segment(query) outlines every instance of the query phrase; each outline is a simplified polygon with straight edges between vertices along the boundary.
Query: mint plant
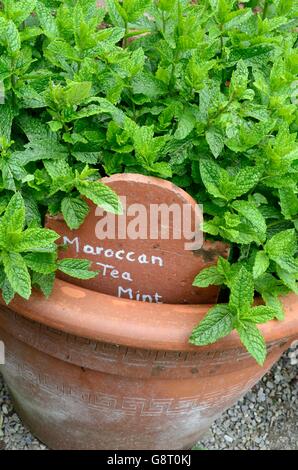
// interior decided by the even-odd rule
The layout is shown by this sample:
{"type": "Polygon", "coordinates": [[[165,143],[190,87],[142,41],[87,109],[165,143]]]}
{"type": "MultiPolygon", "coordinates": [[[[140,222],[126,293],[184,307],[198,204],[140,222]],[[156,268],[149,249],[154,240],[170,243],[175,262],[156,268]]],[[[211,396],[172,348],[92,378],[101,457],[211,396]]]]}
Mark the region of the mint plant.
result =
{"type": "Polygon", "coordinates": [[[30,298],[32,285],[38,286],[47,297],[52,291],[56,270],[81,279],[88,279],[93,277],[98,274],[89,270],[91,264],[88,260],[72,259],[57,260],[57,253],[58,249],[55,241],[60,237],[57,233],[49,229],[26,226],[26,212],[24,200],[19,192],[16,192],[9,202],[0,220],[0,257],[1,261],[0,272],[0,284],[3,298],[7,304],[13,299],[16,293],[26,299],[30,298]]]}
{"type": "MultiPolygon", "coordinates": [[[[0,4],[0,80],[4,84],[5,100],[0,107],[0,199],[3,212],[15,192],[24,200],[26,229],[41,229],[45,212],[55,215],[61,211],[69,227],[75,229],[82,224],[88,212],[87,198],[106,209],[119,213],[121,209],[117,196],[99,181],[101,176],[124,172],[135,172],[166,178],[183,188],[204,206],[204,231],[209,239],[226,241],[231,245],[229,261],[219,259],[218,264],[201,272],[193,283],[200,288],[213,284],[222,286],[222,303],[213,308],[192,334],[191,342],[198,345],[211,343],[237,329],[244,345],[260,364],[265,360],[265,346],[257,325],[272,318],[283,319],[282,307],[278,297],[291,291],[297,293],[298,262],[297,257],[298,202],[297,189],[298,123],[297,100],[298,60],[297,37],[297,4],[295,0],[247,0],[239,4],[233,0],[106,0],[104,8],[98,8],[95,0],[2,0],[0,4]],[[265,305],[252,306],[255,294],[262,298],[265,305]]],[[[51,274],[33,271],[33,254],[21,256],[35,280],[51,274]]]]}

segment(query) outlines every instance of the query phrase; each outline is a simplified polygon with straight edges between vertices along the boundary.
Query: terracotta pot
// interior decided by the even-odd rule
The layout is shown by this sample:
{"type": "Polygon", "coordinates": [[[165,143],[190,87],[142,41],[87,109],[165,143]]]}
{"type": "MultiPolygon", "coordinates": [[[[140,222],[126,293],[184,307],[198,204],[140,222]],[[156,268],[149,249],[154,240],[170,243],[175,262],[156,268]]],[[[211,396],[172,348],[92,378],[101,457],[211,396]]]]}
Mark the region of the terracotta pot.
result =
{"type": "Polygon", "coordinates": [[[298,297],[292,294],[283,299],[287,319],[282,322],[272,321],[261,327],[267,343],[269,352],[265,365],[261,369],[241,346],[236,333],[208,347],[195,348],[188,343],[189,333],[208,310],[208,305],[176,305],[143,303],[109,296],[58,280],[51,298],[47,300],[36,291],[28,302],[16,297],[9,307],[0,306],[0,338],[6,346],[6,365],[1,368],[20,415],[34,434],[52,449],[177,449],[190,448],[208,428],[214,419],[246,393],[266,372],[298,335],[298,297]]]}

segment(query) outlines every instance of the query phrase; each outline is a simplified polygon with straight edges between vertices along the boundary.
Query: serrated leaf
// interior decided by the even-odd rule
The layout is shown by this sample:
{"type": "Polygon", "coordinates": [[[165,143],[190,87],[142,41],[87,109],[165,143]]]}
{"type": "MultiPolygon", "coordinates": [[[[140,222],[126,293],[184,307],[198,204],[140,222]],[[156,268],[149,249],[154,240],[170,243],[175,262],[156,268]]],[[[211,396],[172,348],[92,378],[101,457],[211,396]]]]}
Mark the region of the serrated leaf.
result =
{"type": "Polygon", "coordinates": [[[266,272],[269,266],[270,261],[268,257],[264,251],[258,251],[256,255],[254,264],[253,269],[253,276],[255,280],[257,278],[266,272]]]}
{"type": "Polygon", "coordinates": [[[150,172],[159,176],[163,178],[171,178],[172,176],[172,170],[170,164],[166,162],[155,162],[150,165],[150,172]]]}
{"type": "Polygon", "coordinates": [[[2,288],[2,297],[6,304],[8,305],[13,299],[15,295],[15,292],[8,280],[7,277],[6,277],[4,281],[1,290],[2,288]]]}
{"type": "Polygon", "coordinates": [[[36,5],[36,0],[17,0],[19,1],[8,2],[4,2],[5,4],[9,3],[9,16],[14,22],[18,26],[31,14],[34,9],[36,5]]]}
{"type": "Polygon", "coordinates": [[[132,81],[133,93],[137,94],[143,94],[151,100],[158,98],[164,94],[166,90],[165,84],[152,75],[146,72],[141,72],[135,76],[132,81]]]}
{"type": "Polygon", "coordinates": [[[297,195],[292,188],[281,188],[283,189],[279,189],[279,195],[282,214],[284,215],[285,219],[289,220],[293,217],[298,214],[298,197],[297,195]]]}
{"type": "Polygon", "coordinates": [[[237,65],[235,71],[233,71],[231,81],[229,92],[233,95],[241,98],[245,92],[247,88],[248,80],[248,68],[244,61],[240,60],[237,65]]]}
{"type": "Polygon", "coordinates": [[[9,237],[9,233],[21,232],[24,226],[25,220],[25,206],[24,201],[20,193],[16,193],[11,199],[6,208],[5,213],[0,220],[0,232],[3,237],[5,232],[9,237]]]}
{"type": "Polygon", "coordinates": [[[25,213],[26,225],[31,228],[34,226],[35,227],[40,227],[41,225],[41,214],[40,214],[38,205],[36,201],[33,196],[30,195],[25,193],[23,196],[25,207],[25,213]]]}
{"type": "Polygon", "coordinates": [[[232,200],[237,198],[248,192],[252,187],[256,185],[260,178],[260,173],[256,168],[248,167],[241,169],[236,175],[232,176],[223,168],[215,162],[210,159],[200,159],[200,171],[203,182],[208,192],[215,197],[227,200],[232,200]]]}
{"type": "Polygon", "coordinates": [[[290,255],[294,255],[296,251],[297,247],[297,237],[296,233],[294,229],[288,229],[290,230],[285,230],[278,233],[271,238],[266,244],[265,249],[269,256],[274,258],[279,257],[284,254],[290,255]]]}
{"type": "Polygon", "coordinates": [[[234,182],[233,194],[231,195],[231,199],[242,196],[252,189],[258,182],[260,178],[260,173],[257,168],[247,167],[242,169],[236,174],[234,182]]]}
{"type": "Polygon", "coordinates": [[[3,104],[1,101],[4,97],[3,98],[2,93],[6,92],[2,88],[2,86],[0,86],[0,134],[1,137],[5,137],[9,142],[11,135],[12,124],[14,116],[14,111],[12,105],[6,100],[3,104]]]}
{"type": "Polygon", "coordinates": [[[17,54],[20,51],[21,45],[20,35],[18,30],[16,26],[13,21],[9,20],[7,24],[6,35],[7,44],[8,48],[8,51],[13,55],[17,54]]]}
{"type": "Polygon", "coordinates": [[[53,230],[41,228],[30,228],[22,232],[21,236],[17,242],[13,246],[14,251],[19,252],[27,252],[31,251],[38,252],[50,252],[55,251],[55,241],[59,239],[60,236],[55,232],[53,230]]]}
{"type": "Polygon", "coordinates": [[[90,271],[91,262],[87,260],[77,259],[72,259],[64,258],[66,259],[59,260],[57,264],[58,269],[65,274],[80,279],[90,279],[96,277],[98,274],[98,272],[90,271]]]}
{"type": "Polygon", "coordinates": [[[2,259],[4,266],[4,270],[8,280],[13,290],[25,299],[29,299],[31,292],[31,281],[30,277],[25,261],[19,253],[12,253],[2,252],[2,259]]]}
{"type": "Polygon", "coordinates": [[[67,155],[67,148],[62,145],[47,138],[38,140],[25,145],[25,150],[21,151],[17,151],[12,154],[12,157],[17,164],[24,166],[31,162],[46,159],[64,159],[67,155]]]}
{"type": "Polygon", "coordinates": [[[69,177],[71,180],[73,177],[72,169],[71,168],[65,159],[61,159],[53,161],[49,160],[44,160],[44,165],[48,173],[51,177],[54,180],[63,177],[69,177]]]}
{"type": "Polygon", "coordinates": [[[246,268],[242,266],[239,271],[239,272],[234,278],[231,287],[231,291],[229,303],[230,308],[240,313],[245,313],[251,306],[253,301],[254,295],[254,285],[252,275],[246,268]]]}
{"type": "Polygon", "coordinates": [[[252,322],[256,324],[262,324],[275,318],[276,316],[276,311],[275,309],[268,306],[261,305],[250,309],[242,318],[241,316],[241,321],[246,320],[252,322]]]}
{"type": "Polygon", "coordinates": [[[98,152],[92,152],[74,151],[76,152],[72,152],[72,155],[79,161],[84,163],[91,164],[95,165],[100,159],[101,158],[101,154],[98,152]]]}
{"type": "Polygon", "coordinates": [[[229,280],[231,272],[231,266],[228,260],[224,258],[221,256],[219,256],[217,264],[217,269],[218,273],[222,275],[225,279],[225,280],[229,280]]]}
{"type": "Polygon", "coordinates": [[[210,285],[220,285],[224,283],[225,277],[221,274],[218,271],[217,267],[216,266],[212,266],[210,267],[202,270],[195,278],[192,285],[196,287],[199,287],[204,288],[209,286],[210,285]]]}
{"type": "Polygon", "coordinates": [[[79,197],[76,198],[68,196],[70,197],[66,197],[62,200],[61,207],[62,213],[65,220],[67,224],[70,229],[78,229],[85,219],[89,211],[89,207],[87,203],[79,197]]]}
{"type": "Polygon", "coordinates": [[[236,210],[247,220],[249,224],[256,233],[258,238],[263,243],[266,237],[266,232],[267,228],[265,219],[259,209],[255,207],[252,203],[247,201],[239,200],[232,203],[232,207],[236,210]]]}
{"type": "Polygon", "coordinates": [[[195,117],[191,111],[190,109],[185,109],[182,114],[178,122],[178,125],[176,130],[174,136],[177,140],[182,140],[186,138],[191,132],[194,129],[196,121],[195,117]]]}
{"type": "Polygon", "coordinates": [[[89,115],[88,107],[81,110],[76,113],[80,118],[86,116],[97,114],[107,114],[111,115],[115,122],[119,125],[123,125],[125,119],[125,115],[123,111],[114,105],[108,100],[104,98],[98,97],[93,97],[89,99],[89,103],[94,102],[99,103],[99,106],[94,105],[90,105],[90,113],[89,115]],[[94,106],[94,112],[92,112],[92,106],[94,106]],[[86,113],[85,111],[86,108],[86,113]]]}
{"type": "Polygon", "coordinates": [[[197,345],[205,345],[213,343],[219,339],[230,334],[233,329],[233,318],[228,306],[224,304],[218,304],[209,310],[207,314],[199,324],[193,331],[190,338],[190,343],[197,345]]]}
{"type": "Polygon", "coordinates": [[[71,106],[76,105],[82,104],[86,99],[90,97],[91,90],[92,84],[91,82],[72,82],[66,87],[65,92],[65,96],[67,104],[71,106]]]}
{"type": "Polygon", "coordinates": [[[80,193],[105,210],[117,214],[122,214],[122,208],[120,200],[114,191],[106,185],[97,181],[89,182],[85,181],[81,181],[77,183],[77,188],[80,193]]]}
{"type": "Polygon", "coordinates": [[[207,131],[206,132],[206,139],[213,155],[216,158],[220,155],[224,147],[224,139],[221,132],[217,129],[213,127],[212,127],[207,131]]]}
{"type": "MultiPolygon", "coordinates": [[[[76,49],[72,47],[69,43],[59,38],[55,38],[48,46],[45,51],[45,55],[49,62],[58,67],[66,71],[70,70],[69,62],[80,62],[80,57],[76,49]]],[[[52,34],[48,32],[47,35],[52,34]]]]}
{"type": "Polygon", "coordinates": [[[123,18],[120,14],[118,10],[117,11],[116,2],[118,0],[105,0],[105,3],[107,7],[110,19],[112,20],[112,24],[116,26],[119,26],[124,27],[125,25],[124,19],[123,18]]]}
{"type": "Polygon", "coordinates": [[[45,274],[49,274],[55,272],[57,268],[56,261],[56,253],[30,253],[26,255],[25,254],[24,258],[26,265],[32,270],[38,273],[45,274]]]}
{"type": "Polygon", "coordinates": [[[265,361],[267,352],[266,351],[266,346],[265,341],[262,335],[254,323],[246,321],[237,326],[237,330],[239,334],[242,343],[250,354],[252,355],[260,366],[264,366],[263,365],[265,361]]]}
{"type": "Polygon", "coordinates": [[[200,162],[200,171],[203,182],[208,192],[215,197],[220,198],[226,198],[222,193],[219,188],[219,183],[222,177],[222,169],[214,162],[208,159],[202,159],[200,162]]]}
{"type": "Polygon", "coordinates": [[[40,24],[41,27],[46,36],[50,38],[50,39],[54,39],[58,34],[57,26],[51,9],[46,7],[41,1],[38,1],[36,6],[36,10],[40,24]]]}
{"type": "Polygon", "coordinates": [[[274,309],[275,311],[275,318],[278,320],[284,320],[285,316],[285,314],[282,302],[280,301],[278,297],[275,296],[270,293],[265,292],[261,294],[263,299],[266,303],[266,305],[274,309]]]}
{"type": "Polygon", "coordinates": [[[298,276],[298,259],[286,254],[285,254],[281,256],[272,257],[276,263],[277,263],[280,268],[288,273],[298,276]]]}
{"type": "Polygon", "coordinates": [[[134,22],[142,16],[147,8],[152,5],[151,4],[151,0],[124,0],[123,3],[123,8],[127,14],[127,18],[129,22],[134,22]]]}
{"type": "Polygon", "coordinates": [[[298,284],[296,278],[297,280],[297,270],[295,274],[294,273],[290,273],[287,271],[278,266],[276,270],[279,277],[283,282],[285,286],[295,293],[298,294],[298,284]]]}
{"type": "Polygon", "coordinates": [[[32,284],[39,287],[43,293],[47,298],[51,295],[54,285],[55,277],[55,273],[46,274],[36,273],[38,272],[33,272],[32,279],[32,284]]]}

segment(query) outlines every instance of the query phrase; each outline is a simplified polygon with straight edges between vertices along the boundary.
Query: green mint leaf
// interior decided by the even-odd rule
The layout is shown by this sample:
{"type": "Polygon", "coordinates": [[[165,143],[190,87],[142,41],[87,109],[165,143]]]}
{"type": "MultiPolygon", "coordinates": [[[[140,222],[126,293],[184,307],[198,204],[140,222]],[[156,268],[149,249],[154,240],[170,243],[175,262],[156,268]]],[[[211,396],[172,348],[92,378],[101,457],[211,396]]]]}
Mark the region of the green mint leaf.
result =
{"type": "Polygon", "coordinates": [[[255,280],[257,278],[266,272],[269,266],[270,261],[267,255],[264,251],[258,251],[256,255],[254,264],[253,269],[253,276],[255,280]]]}
{"type": "Polygon", "coordinates": [[[282,281],[286,287],[295,293],[298,294],[298,289],[297,274],[298,273],[297,269],[295,273],[290,273],[287,271],[277,266],[277,270],[276,270],[279,277],[282,281]]]}
{"type": "Polygon", "coordinates": [[[16,242],[13,246],[13,250],[17,252],[27,252],[31,251],[38,252],[53,252],[56,248],[55,241],[59,239],[60,236],[55,232],[49,229],[39,228],[30,228],[22,232],[21,236],[16,242]]]}
{"type": "Polygon", "coordinates": [[[6,0],[4,3],[5,5],[5,9],[6,13],[8,13],[9,18],[12,19],[17,26],[21,25],[21,23],[27,19],[34,9],[36,5],[36,0],[19,0],[15,2],[6,0]]]}
{"type": "Polygon", "coordinates": [[[264,339],[262,335],[254,323],[246,321],[237,326],[237,330],[239,334],[242,343],[250,354],[254,357],[257,363],[262,367],[264,363],[266,358],[267,351],[266,353],[266,345],[264,339]]]}
{"type": "Polygon", "coordinates": [[[202,270],[196,277],[193,283],[193,286],[198,287],[204,288],[209,286],[210,285],[220,285],[224,283],[225,277],[221,274],[218,272],[218,268],[216,266],[212,266],[210,267],[202,270]]]}
{"type": "Polygon", "coordinates": [[[93,164],[94,165],[100,160],[101,154],[97,152],[82,152],[74,151],[76,152],[72,152],[72,154],[78,161],[89,164],[93,164]]]}
{"type": "Polygon", "coordinates": [[[72,82],[66,87],[65,92],[65,97],[67,105],[73,106],[76,105],[82,104],[86,99],[90,97],[91,90],[92,84],[91,82],[72,82]]]}
{"type": "MultiPolygon", "coordinates": [[[[49,62],[58,68],[67,71],[69,70],[69,66],[68,62],[80,62],[80,57],[78,51],[65,41],[59,38],[55,38],[48,46],[44,52],[45,56],[49,62]]],[[[50,92],[46,93],[46,101],[50,106],[49,96],[51,96],[52,89],[50,92]]],[[[65,92],[59,97],[62,105],[65,96],[65,92]]],[[[51,34],[50,32],[46,32],[47,35],[51,34]]],[[[55,97],[54,102],[56,98],[55,97]]]]}
{"type": "Polygon", "coordinates": [[[98,274],[98,272],[90,271],[91,262],[87,260],[77,259],[72,259],[64,258],[66,259],[59,260],[57,264],[58,269],[65,274],[80,279],[90,279],[96,277],[98,274]]]}
{"type": "Polygon", "coordinates": [[[225,279],[225,281],[229,280],[231,272],[231,266],[228,260],[220,256],[219,256],[217,264],[217,269],[218,273],[222,275],[225,279]]]}
{"type": "Polygon", "coordinates": [[[159,176],[163,178],[171,178],[172,176],[172,170],[170,164],[166,162],[154,162],[154,163],[150,165],[150,172],[159,176]]]}
{"type": "Polygon", "coordinates": [[[107,7],[109,16],[114,26],[124,27],[126,25],[122,16],[119,12],[117,8],[117,5],[118,1],[116,0],[105,0],[105,3],[107,7]]]}
{"type": "Polygon", "coordinates": [[[89,181],[91,182],[83,181],[79,181],[76,186],[79,192],[84,196],[89,199],[97,205],[101,207],[105,210],[117,214],[122,214],[122,208],[121,203],[118,197],[114,191],[106,185],[97,181],[89,181]]]}
{"type": "Polygon", "coordinates": [[[15,55],[20,51],[21,45],[20,35],[18,30],[16,26],[13,21],[9,20],[7,24],[6,35],[8,50],[10,54],[15,55]]]}
{"type": "Polygon", "coordinates": [[[219,156],[224,148],[224,139],[220,130],[215,128],[216,127],[211,127],[206,133],[206,139],[213,155],[216,159],[219,156]]]}
{"type": "Polygon", "coordinates": [[[60,144],[49,139],[42,140],[40,139],[25,145],[25,151],[18,151],[14,152],[12,156],[17,164],[24,166],[31,162],[34,162],[40,160],[60,159],[64,159],[67,155],[67,148],[60,144]]]}
{"type": "Polygon", "coordinates": [[[127,20],[130,22],[134,22],[140,18],[148,7],[151,6],[151,0],[124,0],[123,3],[123,8],[125,11],[127,16],[127,20]]]}
{"type": "MultiPolygon", "coordinates": [[[[0,103],[0,136],[6,138],[9,142],[11,135],[12,124],[14,116],[14,111],[12,106],[7,100],[3,103],[0,103]]],[[[2,94],[5,91],[0,88],[0,93],[2,94]]],[[[1,94],[0,97],[1,98],[2,98],[1,94]]]]}
{"type": "Polygon", "coordinates": [[[266,243],[265,249],[270,258],[274,259],[283,255],[284,254],[290,255],[294,255],[296,251],[297,247],[297,237],[296,233],[294,229],[289,229],[276,234],[266,243]]]}
{"type": "Polygon", "coordinates": [[[55,272],[57,268],[56,261],[56,253],[30,253],[26,255],[25,254],[24,259],[27,267],[34,271],[38,273],[45,274],[49,274],[55,272]]]}
{"type": "Polygon", "coordinates": [[[35,286],[39,287],[42,292],[45,296],[47,298],[51,295],[54,285],[55,277],[55,273],[46,274],[36,273],[38,272],[33,272],[32,279],[32,284],[35,286]]]}
{"type": "Polygon", "coordinates": [[[216,163],[211,160],[207,159],[200,159],[200,171],[203,182],[208,192],[212,195],[217,198],[221,198],[226,199],[225,195],[220,191],[219,184],[222,179],[223,170],[216,163]]]}
{"type": "Polygon", "coordinates": [[[6,277],[3,283],[2,288],[2,297],[6,304],[8,305],[13,299],[15,295],[15,292],[8,280],[7,277],[6,277]]]}
{"type": "Polygon", "coordinates": [[[53,39],[58,35],[57,25],[56,24],[55,19],[50,8],[48,8],[41,2],[43,1],[38,1],[36,6],[36,10],[40,24],[41,27],[44,33],[48,38],[53,39]]]}
{"type": "Polygon", "coordinates": [[[294,275],[298,275],[298,260],[291,256],[286,254],[282,256],[271,257],[277,263],[280,268],[289,273],[294,275]]]}
{"type": "Polygon", "coordinates": [[[41,225],[41,216],[37,202],[32,195],[25,193],[23,196],[25,207],[25,217],[26,223],[29,228],[36,227],[40,227],[41,225]]]}
{"type": "Polygon", "coordinates": [[[251,203],[247,201],[239,201],[234,201],[231,206],[240,214],[245,218],[250,226],[256,233],[257,237],[262,244],[266,238],[266,232],[267,228],[265,219],[259,210],[251,203]]]}
{"type": "Polygon", "coordinates": [[[20,193],[16,193],[11,199],[5,211],[5,213],[0,220],[0,238],[4,237],[4,232],[8,238],[11,233],[21,232],[23,230],[25,222],[25,206],[24,201],[20,193]]]}
{"type": "Polygon", "coordinates": [[[84,221],[89,211],[89,206],[84,200],[79,197],[76,198],[68,196],[62,200],[61,207],[62,213],[65,220],[67,224],[70,229],[78,229],[84,221]]]}
{"type": "Polygon", "coordinates": [[[231,287],[231,291],[229,303],[230,308],[237,312],[241,314],[246,312],[251,306],[253,302],[254,294],[254,284],[252,275],[246,268],[242,266],[239,271],[239,272],[233,279],[231,287]]]}
{"type": "Polygon", "coordinates": [[[271,293],[264,292],[262,295],[263,300],[267,303],[265,304],[275,310],[275,318],[280,321],[284,320],[285,316],[284,308],[282,303],[278,297],[271,294],[271,293]]]}
{"type": "Polygon", "coordinates": [[[48,173],[51,177],[53,180],[58,179],[62,177],[68,177],[73,180],[73,173],[71,168],[65,159],[61,159],[59,160],[44,160],[44,165],[48,173]]]}
{"type": "Polygon", "coordinates": [[[282,214],[284,215],[285,219],[289,220],[290,219],[298,214],[298,197],[297,195],[292,188],[283,188],[279,189],[279,195],[282,214]]]}
{"type": "Polygon", "coordinates": [[[250,309],[250,310],[240,319],[245,321],[246,320],[252,322],[256,324],[261,324],[271,320],[275,318],[276,316],[276,311],[275,309],[268,306],[265,306],[261,305],[250,309]]]}
{"type": "Polygon", "coordinates": [[[25,261],[19,253],[12,253],[2,252],[2,259],[5,273],[10,284],[13,290],[25,299],[29,299],[31,292],[31,281],[30,277],[25,261]]]}
{"type": "Polygon", "coordinates": [[[237,65],[235,70],[232,74],[231,82],[229,92],[230,90],[230,94],[237,97],[242,98],[247,88],[248,82],[248,68],[246,64],[243,60],[240,60],[237,65]]]}
{"type": "Polygon", "coordinates": [[[132,83],[133,91],[136,95],[145,95],[149,100],[153,100],[158,98],[164,94],[166,90],[165,84],[152,75],[146,72],[141,72],[136,75],[133,79],[132,83]]]}
{"type": "Polygon", "coordinates": [[[233,329],[233,318],[230,310],[228,306],[224,304],[218,304],[209,310],[207,314],[199,324],[193,331],[190,338],[190,343],[197,345],[205,345],[213,343],[219,339],[230,334],[233,329]]]}
{"type": "Polygon", "coordinates": [[[260,172],[256,168],[252,167],[247,167],[242,169],[236,174],[231,195],[230,194],[230,199],[235,199],[233,198],[239,197],[245,194],[253,188],[258,182],[260,178],[260,172]]]}
{"type": "Polygon", "coordinates": [[[196,121],[195,117],[191,111],[190,109],[185,109],[182,115],[179,120],[176,132],[175,131],[174,137],[178,140],[182,140],[186,138],[191,132],[194,129],[196,121]]]}
{"type": "Polygon", "coordinates": [[[218,164],[210,159],[200,159],[200,171],[203,182],[208,192],[215,197],[224,199],[229,201],[241,196],[249,191],[252,187],[256,185],[260,178],[260,173],[256,168],[248,167],[242,169],[234,176],[230,175],[227,171],[218,164]]]}

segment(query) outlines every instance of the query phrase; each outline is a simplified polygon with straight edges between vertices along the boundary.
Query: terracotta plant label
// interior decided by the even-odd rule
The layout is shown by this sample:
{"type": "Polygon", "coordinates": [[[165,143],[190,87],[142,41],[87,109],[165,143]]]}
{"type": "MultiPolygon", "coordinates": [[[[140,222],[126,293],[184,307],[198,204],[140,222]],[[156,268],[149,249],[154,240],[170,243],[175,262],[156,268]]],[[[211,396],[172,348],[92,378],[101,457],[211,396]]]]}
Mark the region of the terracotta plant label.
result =
{"type": "MultiPolygon", "coordinates": [[[[92,261],[92,269],[100,271],[97,277],[86,281],[71,279],[70,282],[104,293],[121,298],[157,303],[211,303],[216,301],[218,290],[215,286],[205,289],[192,287],[193,280],[200,270],[209,265],[215,264],[219,255],[226,257],[228,253],[228,246],[220,242],[203,242],[203,236],[199,228],[202,218],[201,208],[186,192],[167,181],[157,178],[134,174],[120,174],[101,180],[112,188],[121,198],[123,209],[123,215],[117,216],[107,213],[89,201],[90,211],[85,221],[78,230],[69,230],[62,217],[48,217],[47,226],[61,234],[61,242],[66,245],[66,249],[61,251],[60,257],[71,257],[86,258],[92,261]]],[[[65,275],[58,275],[65,279],[65,275]]]]}

